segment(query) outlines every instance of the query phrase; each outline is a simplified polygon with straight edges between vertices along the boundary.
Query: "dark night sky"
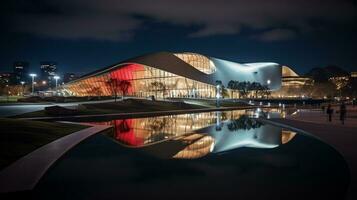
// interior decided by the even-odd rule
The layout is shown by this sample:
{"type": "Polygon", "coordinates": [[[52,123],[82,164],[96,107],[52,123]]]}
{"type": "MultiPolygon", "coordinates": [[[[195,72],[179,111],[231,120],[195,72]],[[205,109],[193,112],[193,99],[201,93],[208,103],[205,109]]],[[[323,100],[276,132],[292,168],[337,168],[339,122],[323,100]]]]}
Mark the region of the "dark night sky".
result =
{"type": "Polygon", "coordinates": [[[10,71],[14,61],[19,60],[29,61],[32,69],[39,68],[39,61],[57,61],[60,73],[67,72],[87,73],[100,67],[107,66],[125,59],[150,52],[163,51],[181,52],[186,51],[201,53],[206,55],[238,62],[258,62],[271,61],[290,66],[300,73],[304,73],[314,67],[320,67],[332,64],[337,65],[348,70],[357,70],[357,4],[355,0],[211,0],[91,0],[4,0],[0,9],[1,22],[0,71],[10,71]]]}

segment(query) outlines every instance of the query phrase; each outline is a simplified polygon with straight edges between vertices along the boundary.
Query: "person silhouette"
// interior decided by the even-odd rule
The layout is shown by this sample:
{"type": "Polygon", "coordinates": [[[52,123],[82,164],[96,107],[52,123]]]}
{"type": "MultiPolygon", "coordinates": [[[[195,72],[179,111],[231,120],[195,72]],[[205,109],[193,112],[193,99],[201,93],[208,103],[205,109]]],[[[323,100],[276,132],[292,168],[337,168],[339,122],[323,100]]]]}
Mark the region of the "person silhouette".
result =
{"type": "Polygon", "coordinates": [[[344,102],[342,102],[342,104],[340,106],[340,119],[342,124],[344,124],[345,119],[346,115],[347,110],[346,112],[346,106],[344,102]]]}
{"type": "Polygon", "coordinates": [[[328,121],[331,122],[332,120],[333,109],[331,108],[331,104],[328,104],[328,106],[326,112],[328,115],[328,121]]]}

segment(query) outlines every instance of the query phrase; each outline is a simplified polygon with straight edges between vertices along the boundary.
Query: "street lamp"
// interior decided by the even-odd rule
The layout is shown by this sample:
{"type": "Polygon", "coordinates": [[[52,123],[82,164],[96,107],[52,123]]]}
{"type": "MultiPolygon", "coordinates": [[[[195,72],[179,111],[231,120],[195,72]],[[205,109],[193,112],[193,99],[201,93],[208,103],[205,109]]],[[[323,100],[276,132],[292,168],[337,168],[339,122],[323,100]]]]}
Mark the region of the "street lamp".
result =
{"type": "Polygon", "coordinates": [[[57,94],[57,87],[58,79],[60,79],[60,77],[56,75],[55,77],[54,75],[55,83],[55,88],[57,94]]]}
{"type": "Polygon", "coordinates": [[[268,86],[269,85],[271,84],[271,80],[269,78],[267,81],[268,86]]]}
{"type": "Polygon", "coordinates": [[[220,103],[219,100],[221,97],[222,86],[222,82],[218,80],[216,82],[216,107],[220,107],[220,103]]]}
{"type": "Polygon", "coordinates": [[[32,77],[32,95],[34,95],[34,79],[37,75],[33,73],[30,73],[32,74],[28,74],[32,77]]]}
{"type": "Polygon", "coordinates": [[[25,82],[23,81],[20,82],[22,86],[22,95],[24,95],[24,86],[25,82]]]}

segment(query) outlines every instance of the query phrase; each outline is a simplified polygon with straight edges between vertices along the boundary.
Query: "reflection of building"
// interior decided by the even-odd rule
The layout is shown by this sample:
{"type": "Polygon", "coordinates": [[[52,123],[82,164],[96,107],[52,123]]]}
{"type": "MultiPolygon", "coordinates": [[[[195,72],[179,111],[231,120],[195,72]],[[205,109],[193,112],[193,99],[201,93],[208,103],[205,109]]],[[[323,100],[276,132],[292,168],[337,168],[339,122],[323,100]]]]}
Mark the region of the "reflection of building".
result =
{"type": "Polygon", "coordinates": [[[210,136],[202,134],[196,134],[196,133],[179,139],[188,145],[174,155],[173,158],[180,159],[194,159],[202,157],[206,155],[211,152],[212,152],[213,148],[214,148],[215,142],[214,138],[210,136]]]}
{"type": "Polygon", "coordinates": [[[209,113],[188,114],[156,117],[152,118],[143,118],[119,120],[115,120],[108,123],[114,126],[114,131],[112,137],[120,143],[126,146],[151,149],[148,151],[160,157],[184,159],[193,159],[202,157],[210,153],[217,153],[231,150],[242,147],[259,148],[274,148],[287,143],[293,139],[296,133],[275,126],[262,124],[254,119],[247,117],[245,111],[229,111],[227,112],[222,112],[220,116],[213,112],[209,113]],[[152,150],[163,148],[158,144],[166,146],[165,152],[152,150]],[[219,123],[220,129],[215,128],[219,123]]]}
{"type": "Polygon", "coordinates": [[[28,76],[29,70],[29,64],[28,62],[18,61],[20,62],[15,62],[13,66],[13,75],[14,77],[13,84],[19,84],[23,81],[24,82],[28,82],[29,78],[28,76]]]}
{"type": "Polygon", "coordinates": [[[63,95],[88,96],[98,95],[103,96],[113,96],[113,86],[108,83],[112,80],[125,80],[132,83],[127,92],[131,96],[146,97],[152,95],[171,97],[215,97],[215,89],[216,81],[219,80],[226,86],[230,80],[256,82],[266,85],[273,90],[279,89],[281,85],[281,66],[275,63],[257,63],[241,64],[193,53],[173,53],[162,52],[151,54],[130,59],[86,75],[78,79],[65,84],[62,88],[63,95]]]}
{"type": "MultiPolygon", "coordinates": [[[[106,124],[113,125],[114,129],[114,138],[120,142],[127,145],[138,147],[146,146],[161,140],[186,135],[184,134],[192,133],[196,130],[209,126],[216,123],[216,113],[207,112],[206,113],[184,114],[180,115],[164,116],[153,117],[147,118],[143,118],[120,120],[116,120],[109,122],[104,123],[106,124]]],[[[229,112],[229,116],[220,116],[224,121],[228,117],[239,117],[246,112],[242,110],[229,112]]]]}
{"type": "Polygon", "coordinates": [[[12,74],[10,73],[1,73],[0,76],[0,85],[2,86],[9,85],[11,80],[12,74]]]}
{"type": "Polygon", "coordinates": [[[57,67],[55,62],[41,62],[40,71],[41,69],[41,80],[46,82],[46,84],[50,87],[55,85],[53,76],[54,77],[56,75],[57,67]]]}

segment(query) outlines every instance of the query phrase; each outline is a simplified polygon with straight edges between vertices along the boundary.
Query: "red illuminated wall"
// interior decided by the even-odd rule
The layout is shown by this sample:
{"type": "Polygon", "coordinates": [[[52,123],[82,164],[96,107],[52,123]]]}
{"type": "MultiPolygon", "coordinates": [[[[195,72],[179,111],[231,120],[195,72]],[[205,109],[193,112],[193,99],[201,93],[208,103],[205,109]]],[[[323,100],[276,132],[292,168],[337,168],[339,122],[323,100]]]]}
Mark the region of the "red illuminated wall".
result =
{"type": "MultiPolygon", "coordinates": [[[[109,73],[109,78],[119,80],[127,80],[131,81],[131,80],[135,79],[134,74],[135,71],[140,71],[144,70],[144,67],[142,65],[136,64],[129,64],[119,69],[113,71],[109,73]]],[[[131,94],[135,92],[135,89],[132,85],[128,90],[128,94],[131,94]]]]}

